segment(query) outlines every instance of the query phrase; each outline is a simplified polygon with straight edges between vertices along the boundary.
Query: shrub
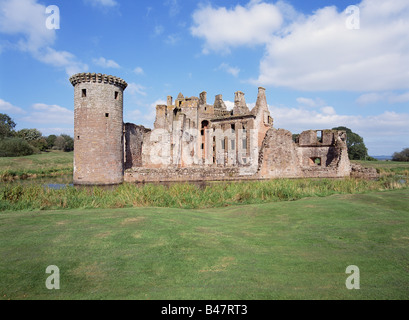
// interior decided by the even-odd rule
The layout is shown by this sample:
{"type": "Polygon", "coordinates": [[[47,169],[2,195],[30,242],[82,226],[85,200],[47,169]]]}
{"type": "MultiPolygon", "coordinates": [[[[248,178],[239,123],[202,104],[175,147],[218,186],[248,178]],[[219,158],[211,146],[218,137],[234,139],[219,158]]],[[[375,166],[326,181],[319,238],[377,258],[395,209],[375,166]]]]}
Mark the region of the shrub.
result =
{"type": "Polygon", "coordinates": [[[8,157],[21,156],[32,155],[36,150],[36,149],[23,139],[19,138],[5,138],[1,140],[0,141],[0,157],[8,157]]]}
{"type": "Polygon", "coordinates": [[[68,135],[62,134],[56,138],[54,144],[53,149],[62,150],[66,151],[64,152],[69,152],[74,150],[74,142],[73,138],[68,135]]]}
{"type": "Polygon", "coordinates": [[[395,152],[393,155],[393,161],[408,162],[409,162],[409,148],[405,148],[400,152],[395,152]]]}

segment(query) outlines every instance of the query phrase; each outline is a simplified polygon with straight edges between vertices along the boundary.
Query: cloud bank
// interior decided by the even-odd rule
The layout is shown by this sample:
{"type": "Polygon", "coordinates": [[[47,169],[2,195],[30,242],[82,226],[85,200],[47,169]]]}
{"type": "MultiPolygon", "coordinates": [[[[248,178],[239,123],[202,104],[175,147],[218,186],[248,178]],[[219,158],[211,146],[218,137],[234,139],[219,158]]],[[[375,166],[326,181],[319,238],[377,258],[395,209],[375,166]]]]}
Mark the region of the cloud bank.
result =
{"type": "Polygon", "coordinates": [[[63,68],[69,76],[75,73],[88,70],[88,66],[77,59],[74,54],[66,51],[60,51],[53,48],[56,38],[56,30],[46,28],[46,21],[48,16],[46,13],[46,6],[37,3],[37,0],[0,0],[0,33],[15,36],[17,40],[13,43],[2,44],[2,48],[15,49],[29,53],[37,60],[55,67],[63,68]]]}
{"type": "Polygon", "coordinates": [[[324,7],[307,16],[297,12],[289,5],[282,2],[272,4],[261,1],[251,1],[244,7],[239,5],[231,9],[209,5],[199,7],[193,14],[192,36],[204,39],[203,52],[208,53],[212,52],[227,53],[232,49],[240,46],[263,45],[266,51],[260,62],[259,74],[253,83],[265,86],[269,85],[307,91],[328,91],[332,90],[349,91],[375,91],[409,89],[409,68],[409,14],[409,2],[405,0],[392,0],[387,2],[379,0],[363,0],[358,6],[360,10],[360,29],[348,29],[346,23],[349,15],[344,11],[338,11],[335,6],[324,7]]]}

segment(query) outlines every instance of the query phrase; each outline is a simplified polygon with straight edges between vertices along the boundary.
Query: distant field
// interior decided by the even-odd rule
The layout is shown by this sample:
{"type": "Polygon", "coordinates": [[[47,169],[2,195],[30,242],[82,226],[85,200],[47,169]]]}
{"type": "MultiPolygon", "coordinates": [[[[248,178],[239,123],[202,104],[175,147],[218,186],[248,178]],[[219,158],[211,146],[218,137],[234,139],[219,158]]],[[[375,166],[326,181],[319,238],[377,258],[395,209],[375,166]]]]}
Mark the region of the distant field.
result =
{"type": "Polygon", "coordinates": [[[352,162],[360,164],[365,167],[375,168],[377,169],[379,173],[388,175],[393,174],[402,174],[408,176],[409,176],[409,162],[386,161],[354,161],[356,160],[352,161],[352,162]]]}
{"type": "Polygon", "coordinates": [[[189,209],[141,208],[4,212],[0,214],[0,299],[136,299],[140,300],[181,299],[250,299],[409,299],[409,189],[401,190],[349,195],[335,195],[323,198],[314,197],[301,200],[196,210],[189,209]],[[360,272],[360,290],[347,290],[345,283],[347,278],[346,269],[349,265],[356,265],[360,272]],[[46,268],[55,264],[60,270],[60,290],[48,290],[45,285],[47,277],[46,268]]]}
{"type": "Polygon", "coordinates": [[[44,153],[29,156],[19,157],[0,157],[0,180],[10,180],[16,178],[26,178],[31,176],[40,177],[50,175],[68,174],[72,173],[73,167],[73,152],[52,151],[44,153]]]}
{"type": "MultiPolygon", "coordinates": [[[[5,157],[0,157],[0,180],[9,180],[16,178],[39,177],[68,174],[72,174],[73,166],[73,152],[52,151],[35,155],[22,157],[13,157],[9,158],[5,157]]],[[[400,174],[409,175],[409,162],[379,161],[351,161],[367,167],[373,167],[383,174],[390,175],[395,173],[400,174]]]]}

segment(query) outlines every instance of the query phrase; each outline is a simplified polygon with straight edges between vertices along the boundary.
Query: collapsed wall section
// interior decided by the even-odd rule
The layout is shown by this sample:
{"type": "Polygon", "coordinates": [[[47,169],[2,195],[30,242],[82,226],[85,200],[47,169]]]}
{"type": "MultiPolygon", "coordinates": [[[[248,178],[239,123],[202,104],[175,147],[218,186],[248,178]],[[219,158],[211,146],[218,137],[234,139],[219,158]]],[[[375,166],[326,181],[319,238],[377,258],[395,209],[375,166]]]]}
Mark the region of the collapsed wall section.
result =
{"type": "Polygon", "coordinates": [[[125,170],[134,167],[141,167],[143,163],[142,160],[143,142],[144,138],[151,130],[146,128],[143,126],[137,125],[130,123],[126,123],[125,126],[124,138],[125,143],[124,158],[125,162],[124,167],[125,165],[125,170]]]}
{"type": "Polygon", "coordinates": [[[327,178],[346,177],[350,175],[350,164],[347,151],[345,132],[332,130],[311,130],[301,133],[297,143],[293,140],[291,132],[281,129],[270,129],[266,134],[260,151],[258,175],[260,179],[279,178],[299,178],[306,177],[327,178]]]}
{"type": "Polygon", "coordinates": [[[298,177],[302,174],[300,166],[299,156],[296,149],[296,146],[292,139],[292,135],[290,131],[282,129],[271,129],[267,132],[262,144],[259,157],[259,166],[257,175],[260,179],[271,178],[293,178],[298,177]]]}

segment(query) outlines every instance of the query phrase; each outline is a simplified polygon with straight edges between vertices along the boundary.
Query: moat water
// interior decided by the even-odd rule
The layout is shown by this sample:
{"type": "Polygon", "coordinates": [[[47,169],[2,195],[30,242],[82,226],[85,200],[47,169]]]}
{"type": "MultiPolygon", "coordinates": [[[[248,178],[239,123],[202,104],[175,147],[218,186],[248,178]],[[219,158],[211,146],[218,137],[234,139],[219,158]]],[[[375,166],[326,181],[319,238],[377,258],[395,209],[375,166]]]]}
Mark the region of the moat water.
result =
{"type": "MultiPolygon", "coordinates": [[[[42,185],[42,186],[57,190],[66,188],[68,186],[74,186],[73,181],[72,175],[62,175],[64,176],[42,178],[26,179],[19,179],[9,182],[4,181],[0,181],[0,186],[5,184],[22,185],[42,185]]],[[[193,181],[187,183],[193,184],[202,189],[203,189],[214,184],[220,183],[221,181],[217,182],[205,181],[193,181]]],[[[155,184],[167,186],[169,187],[176,184],[182,184],[185,182],[151,182],[149,183],[135,183],[135,185],[142,186],[146,184],[155,184]]],[[[401,184],[404,184],[408,183],[407,176],[398,175],[396,181],[401,184]]],[[[115,188],[115,186],[100,186],[98,187],[110,189],[115,188]]],[[[77,186],[80,187],[93,187],[91,186],[77,186]]],[[[230,183],[235,183],[235,181],[230,181],[230,183]]],[[[229,181],[224,181],[225,183],[229,181]]]]}
{"type": "MultiPolygon", "coordinates": [[[[0,186],[5,184],[22,185],[41,185],[53,189],[63,189],[69,186],[74,186],[73,181],[72,175],[62,175],[64,176],[52,177],[41,178],[25,179],[18,179],[11,181],[0,181],[0,186]]],[[[176,184],[182,184],[185,182],[150,182],[148,183],[135,183],[135,185],[142,186],[146,184],[155,184],[167,186],[169,187],[176,184]]],[[[202,181],[193,181],[189,184],[193,184],[202,189],[218,182],[202,181]]],[[[97,186],[105,189],[111,189],[116,187],[111,185],[109,186],[97,186]]],[[[89,188],[94,186],[76,186],[79,187],[89,188]]]]}
{"type": "Polygon", "coordinates": [[[64,188],[68,186],[73,186],[73,180],[72,175],[61,175],[63,176],[54,177],[36,178],[22,179],[18,179],[11,181],[0,181],[0,185],[8,184],[19,185],[41,185],[54,189],[60,189],[64,188]]]}

